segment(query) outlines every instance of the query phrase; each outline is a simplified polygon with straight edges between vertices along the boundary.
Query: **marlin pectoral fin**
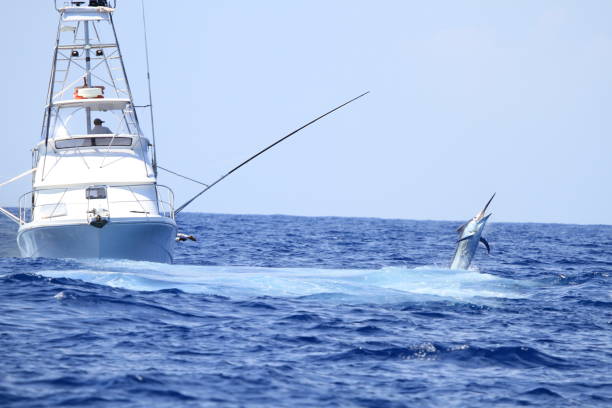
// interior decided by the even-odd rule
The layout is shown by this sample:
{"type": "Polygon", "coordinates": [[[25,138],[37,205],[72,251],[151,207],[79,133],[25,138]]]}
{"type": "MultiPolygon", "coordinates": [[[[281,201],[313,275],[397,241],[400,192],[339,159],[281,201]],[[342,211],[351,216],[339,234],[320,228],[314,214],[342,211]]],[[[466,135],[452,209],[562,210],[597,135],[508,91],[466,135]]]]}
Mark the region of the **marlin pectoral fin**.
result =
{"type": "Polygon", "coordinates": [[[473,237],[473,234],[462,238],[457,241],[457,243],[458,243],[465,240],[469,239],[473,237]]]}
{"type": "Polygon", "coordinates": [[[490,248],[489,244],[486,240],[486,239],[481,237],[480,240],[481,244],[482,242],[486,248],[488,253],[490,253],[490,248]]]}

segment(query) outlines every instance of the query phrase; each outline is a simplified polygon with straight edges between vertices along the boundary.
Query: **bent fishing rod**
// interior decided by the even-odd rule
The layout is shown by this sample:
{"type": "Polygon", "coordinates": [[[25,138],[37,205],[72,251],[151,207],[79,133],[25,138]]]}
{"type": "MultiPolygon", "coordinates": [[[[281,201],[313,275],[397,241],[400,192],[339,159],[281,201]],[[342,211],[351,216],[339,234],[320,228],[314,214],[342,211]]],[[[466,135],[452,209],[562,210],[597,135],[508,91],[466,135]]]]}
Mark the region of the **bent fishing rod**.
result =
{"type": "Polygon", "coordinates": [[[370,92],[368,91],[338,106],[314,119],[298,128],[250,157],[235,167],[218,179],[209,185],[186,202],[173,212],[175,215],[182,211],[186,207],[203,194],[230,175],[251,161],[272,148],[292,136],[314,123],[347,105],[364,96],[370,92]]]}

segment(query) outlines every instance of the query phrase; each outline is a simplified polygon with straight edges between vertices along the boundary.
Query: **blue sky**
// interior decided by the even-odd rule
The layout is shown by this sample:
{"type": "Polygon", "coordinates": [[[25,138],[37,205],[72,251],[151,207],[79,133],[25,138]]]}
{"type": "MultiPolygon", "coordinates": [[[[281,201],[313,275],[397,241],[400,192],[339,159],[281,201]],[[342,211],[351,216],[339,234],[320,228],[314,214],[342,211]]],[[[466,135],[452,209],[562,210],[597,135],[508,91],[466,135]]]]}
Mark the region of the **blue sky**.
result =
{"type": "MultiPolygon", "coordinates": [[[[188,210],[221,213],[358,216],[417,219],[463,220],[475,214],[494,191],[494,221],[586,223],[612,224],[609,177],[611,173],[612,43],[612,3],[605,1],[379,1],[340,0],[147,2],[147,9],[159,161],[163,166],[210,182],[259,149],[341,102],[369,89],[371,94],[316,124],[245,167],[196,201],[188,210]]],[[[6,43],[4,63],[0,65],[5,95],[2,105],[5,145],[0,162],[0,175],[6,180],[30,167],[30,148],[38,141],[57,17],[51,2],[7,2],[7,15],[0,29],[6,43]]],[[[120,0],[115,20],[137,104],[147,103],[140,1],[120,0]]],[[[178,204],[197,191],[199,186],[164,175],[160,181],[175,188],[178,204]]],[[[13,206],[28,182],[0,188],[0,203],[13,206]]]]}

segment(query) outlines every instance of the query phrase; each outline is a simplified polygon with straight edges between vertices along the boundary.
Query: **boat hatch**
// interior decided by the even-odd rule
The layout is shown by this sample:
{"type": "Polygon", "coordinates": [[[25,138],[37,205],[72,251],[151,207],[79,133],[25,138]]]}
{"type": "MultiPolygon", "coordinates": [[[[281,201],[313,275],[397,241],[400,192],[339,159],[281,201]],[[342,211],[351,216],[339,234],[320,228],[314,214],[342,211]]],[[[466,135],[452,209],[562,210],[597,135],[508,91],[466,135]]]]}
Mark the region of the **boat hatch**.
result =
{"type": "Polygon", "coordinates": [[[86,199],[106,199],[107,197],[107,191],[106,186],[95,186],[91,187],[86,188],[86,199]]]}
{"type": "Polygon", "coordinates": [[[56,149],[78,148],[93,147],[107,147],[111,146],[116,147],[128,147],[132,145],[132,138],[123,136],[119,137],[106,136],[102,137],[88,137],[64,139],[55,141],[55,145],[56,149]]]}

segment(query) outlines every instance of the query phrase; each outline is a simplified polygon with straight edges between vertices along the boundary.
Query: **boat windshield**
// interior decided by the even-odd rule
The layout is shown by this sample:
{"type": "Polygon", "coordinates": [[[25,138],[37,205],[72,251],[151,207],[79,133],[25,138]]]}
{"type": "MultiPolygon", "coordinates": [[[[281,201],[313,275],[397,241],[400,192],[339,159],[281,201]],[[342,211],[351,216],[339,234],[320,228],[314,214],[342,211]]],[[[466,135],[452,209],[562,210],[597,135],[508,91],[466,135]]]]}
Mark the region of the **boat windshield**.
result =
{"type": "Polygon", "coordinates": [[[132,146],[132,137],[112,137],[108,136],[106,137],[93,137],[75,138],[59,140],[55,141],[55,147],[59,149],[88,147],[105,146],[132,146]]]}

